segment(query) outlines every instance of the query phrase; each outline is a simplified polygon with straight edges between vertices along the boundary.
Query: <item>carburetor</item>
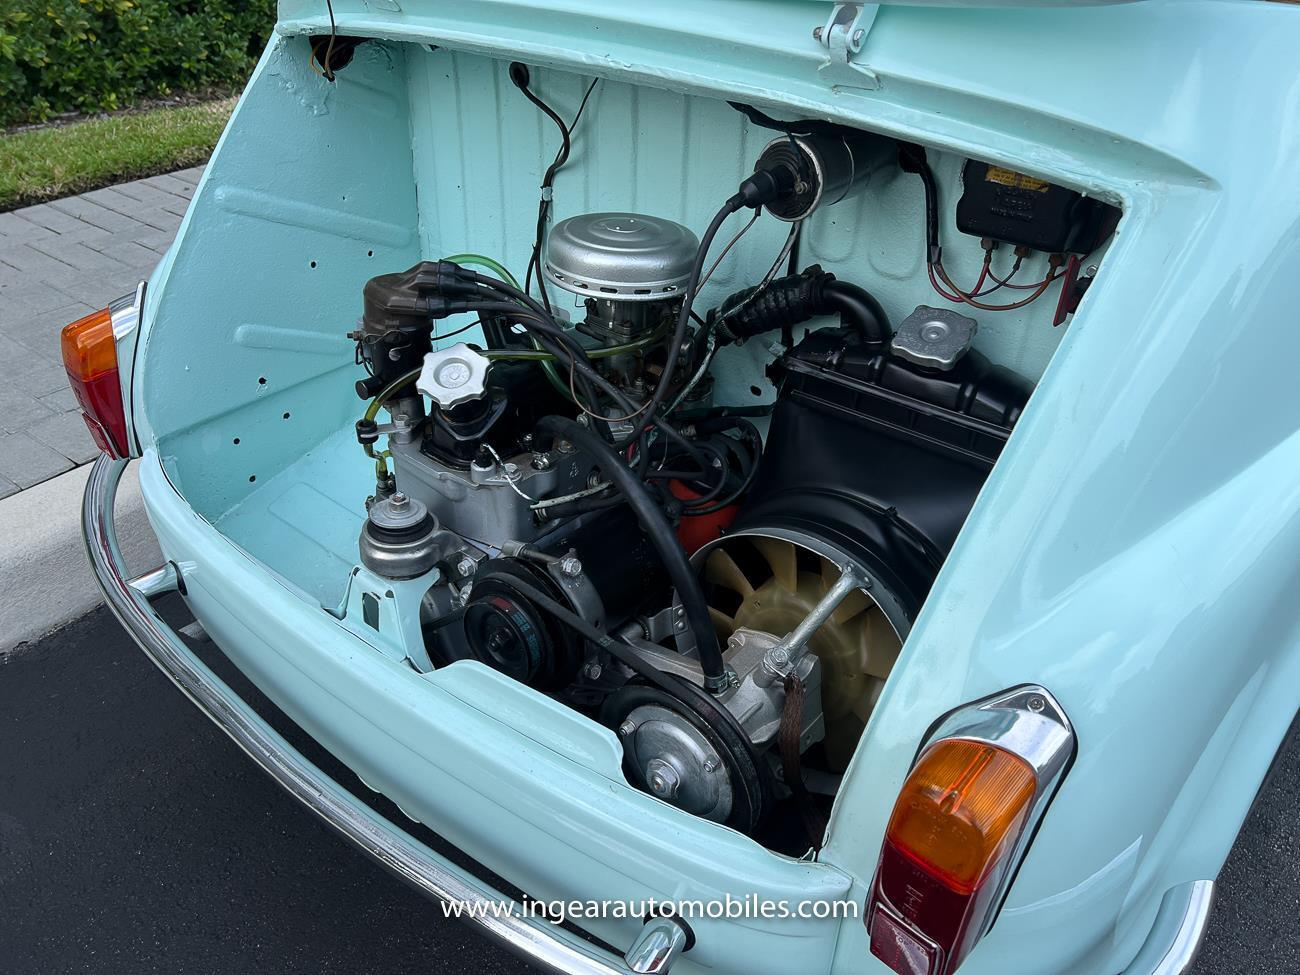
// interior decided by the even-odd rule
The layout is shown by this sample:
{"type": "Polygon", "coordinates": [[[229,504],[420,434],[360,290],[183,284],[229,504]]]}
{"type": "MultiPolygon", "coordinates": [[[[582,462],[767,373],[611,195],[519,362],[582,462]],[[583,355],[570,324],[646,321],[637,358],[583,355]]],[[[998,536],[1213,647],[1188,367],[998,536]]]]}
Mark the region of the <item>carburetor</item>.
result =
{"type": "Polygon", "coordinates": [[[675,318],[688,283],[699,242],[686,226],[663,218],[627,212],[605,212],[570,217],[557,223],[547,237],[544,271],[547,282],[584,299],[586,315],[576,328],[596,343],[602,370],[614,381],[633,391],[640,391],[647,356],[675,318]]]}

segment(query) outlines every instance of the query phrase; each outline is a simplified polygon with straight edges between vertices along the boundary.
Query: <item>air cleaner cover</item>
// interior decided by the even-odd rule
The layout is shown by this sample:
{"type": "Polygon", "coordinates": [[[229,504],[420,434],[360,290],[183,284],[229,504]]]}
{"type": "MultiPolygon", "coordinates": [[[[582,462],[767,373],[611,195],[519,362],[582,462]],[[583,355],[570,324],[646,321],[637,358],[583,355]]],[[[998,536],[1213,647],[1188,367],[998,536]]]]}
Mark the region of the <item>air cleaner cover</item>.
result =
{"type": "Polygon", "coordinates": [[[564,290],[587,297],[629,301],[656,301],[680,295],[688,283],[699,240],[687,227],[667,219],[635,213],[609,212],[577,215],[558,222],[547,237],[545,267],[546,280],[564,290]]]}

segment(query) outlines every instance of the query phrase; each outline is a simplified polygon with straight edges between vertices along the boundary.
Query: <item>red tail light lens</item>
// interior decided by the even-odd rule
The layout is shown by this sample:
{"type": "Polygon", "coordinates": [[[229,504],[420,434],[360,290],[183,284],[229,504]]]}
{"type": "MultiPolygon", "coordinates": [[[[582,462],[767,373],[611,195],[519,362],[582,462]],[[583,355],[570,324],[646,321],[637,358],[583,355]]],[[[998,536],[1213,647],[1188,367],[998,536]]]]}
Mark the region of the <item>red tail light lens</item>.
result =
{"type": "Polygon", "coordinates": [[[114,458],[129,457],[128,434],[122,396],[112,318],[109,308],[85,316],[63,328],[61,343],[63,359],[71,387],[83,411],[83,417],[98,447],[114,458]]]}
{"type": "Polygon", "coordinates": [[[952,975],[991,924],[1030,834],[1055,790],[1074,750],[1074,733],[1059,706],[1043,689],[1030,686],[973,704],[951,715],[920,755],[898,797],[886,831],[866,916],[872,953],[900,975],[952,975]]]}
{"type": "Polygon", "coordinates": [[[988,744],[962,740],[946,740],[929,747],[913,770],[896,803],[885,838],[877,876],[877,889],[899,916],[872,921],[872,951],[896,971],[908,975],[935,975],[955,969],[981,932],[972,922],[981,917],[995,886],[986,882],[1003,862],[1011,841],[1018,836],[1036,789],[1034,772],[1024,760],[988,744]],[[908,948],[907,925],[919,930],[933,946],[929,955],[922,951],[926,967],[917,967],[908,948]]]}

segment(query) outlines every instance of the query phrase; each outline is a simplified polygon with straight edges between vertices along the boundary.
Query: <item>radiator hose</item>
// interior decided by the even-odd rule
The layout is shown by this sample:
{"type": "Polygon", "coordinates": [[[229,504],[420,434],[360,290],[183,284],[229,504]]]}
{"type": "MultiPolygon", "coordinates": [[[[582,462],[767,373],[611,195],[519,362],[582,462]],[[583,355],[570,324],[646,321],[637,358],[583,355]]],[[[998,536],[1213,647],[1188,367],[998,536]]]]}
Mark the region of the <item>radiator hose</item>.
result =
{"type": "Polygon", "coordinates": [[[792,327],[819,316],[838,314],[841,324],[853,328],[858,333],[867,352],[883,352],[891,336],[887,316],[878,301],[862,287],[834,278],[833,274],[815,264],[801,272],[774,280],[764,289],[750,288],[734,293],[719,306],[716,312],[721,341],[736,341],[751,338],[780,327],[787,342],[792,327]]]}

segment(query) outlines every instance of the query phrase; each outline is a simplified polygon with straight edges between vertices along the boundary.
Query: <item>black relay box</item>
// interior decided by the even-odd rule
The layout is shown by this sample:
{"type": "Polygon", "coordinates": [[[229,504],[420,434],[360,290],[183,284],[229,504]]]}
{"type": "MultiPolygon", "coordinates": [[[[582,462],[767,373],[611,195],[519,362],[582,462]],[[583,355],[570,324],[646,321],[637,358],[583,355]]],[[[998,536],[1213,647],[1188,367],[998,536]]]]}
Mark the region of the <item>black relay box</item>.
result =
{"type": "Polygon", "coordinates": [[[963,192],[956,209],[956,225],[964,233],[1049,253],[1088,254],[1102,244],[1116,228],[1120,214],[1118,209],[1069,189],[1007,169],[968,159],[963,170],[963,192]]]}

